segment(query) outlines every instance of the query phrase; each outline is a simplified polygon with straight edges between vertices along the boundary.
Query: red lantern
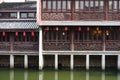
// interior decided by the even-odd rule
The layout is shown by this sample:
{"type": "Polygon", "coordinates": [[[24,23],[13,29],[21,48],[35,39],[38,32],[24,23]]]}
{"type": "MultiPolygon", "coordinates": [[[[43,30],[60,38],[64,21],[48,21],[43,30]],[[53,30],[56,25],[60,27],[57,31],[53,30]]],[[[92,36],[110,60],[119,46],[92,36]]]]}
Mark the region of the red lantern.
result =
{"type": "Polygon", "coordinates": [[[87,27],[87,31],[90,31],[90,29],[91,28],[87,27]]]}
{"type": "Polygon", "coordinates": [[[60,30],[59,29],[57,25],[56,27],[56,31],[60,30]]]}
{"type": "Polygon", "coordinates": [[[97,27],[96,29],[98,32],[99,28],[99,27],[97,27]]]}
{"type": "Polygon", "coordinates": [[[35,35],[33,31],[31,33],[32,37],[35,35]]]}
{"type": "Polygon", "coordinates": [[[23,36],[25,37],[26,36],[26,32],[23,32],[23,36]]]}
{"type": "Polygon", "coordinates": [[[4,32],[2,32],[2,35],[5,36],[7,34],[4,32]]]}
{"type": "Polygon", "coordinates": [[[16,32],[15,35],[18,36],[18,32],[16,32]]]}
{"type": "Polygon", "coordinates": [[[49,27],[45,27],[44,31],[45,29],[45,31],[49,31],[49,27]]]}
{"type": "Polygon", "coordinates": [[[46,30],[49,31],[49,27],[46,27],[46,30]]]}
{"type": "Polygon", "coordinates": [[[78,31],[81,31],[81,27],[78,27],[78,31]]]}
{"type": "Polygon", "coordinates": [[[65,31],[69,30],[68,29],[68,27],[65,27],[65,31]]]}

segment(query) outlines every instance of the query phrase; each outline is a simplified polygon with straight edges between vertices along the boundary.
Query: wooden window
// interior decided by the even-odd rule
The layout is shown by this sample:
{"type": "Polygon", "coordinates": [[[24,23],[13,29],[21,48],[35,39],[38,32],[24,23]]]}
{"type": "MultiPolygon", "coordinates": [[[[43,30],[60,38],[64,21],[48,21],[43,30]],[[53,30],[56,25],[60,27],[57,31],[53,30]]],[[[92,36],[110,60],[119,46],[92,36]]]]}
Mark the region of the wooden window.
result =
{"type": "Polygon", "coordinates": [[[35,18],[36,16],[37,15],[33,12],[29,12],[28,14],[28,18],[35,18]]]}
{"type": "Polygon", "coordinates": [[[42,3],[43,3],[42,7],[43,11],[48,11],[46,10],[51,11],[57,11],[55,12],[60,11],[66,11],[71,9],[71,0],[43,0],[42,3]]]}
{"type": "Polygon", "coordinates": [[[17,18],[17,13],[15,12],[11,12],[10,14],[10,18],[17,18]]]}
{"type": "Polygon", "coordinates": [[[21,18],[36,18],[36,13],[34,12],[21,12],[20,15],[21,18]]]}
{"type": "Polygon", "coordinates": [[[108,2],[109,6],[108,7],[109,11],[118,11],[119,9],[119,0],[109,0],[108,2]]]}
{"type": "Polygon", "coordinates": [[[20,12],[20,17],[23,18],[27,18],[27,13],[23,12],[21,14],[20,12]]]}

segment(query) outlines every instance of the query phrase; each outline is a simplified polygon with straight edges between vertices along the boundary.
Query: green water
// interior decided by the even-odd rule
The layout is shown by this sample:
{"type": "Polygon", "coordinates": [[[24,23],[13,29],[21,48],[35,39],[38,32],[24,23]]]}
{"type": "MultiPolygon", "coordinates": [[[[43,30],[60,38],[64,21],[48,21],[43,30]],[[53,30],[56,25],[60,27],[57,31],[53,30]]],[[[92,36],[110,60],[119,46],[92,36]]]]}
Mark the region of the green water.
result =
{"type": "Polygon", "coordinates": [[[0,69],[0,80],[120,80],[120,73],[118,72],[109,71],[108,73],[108,71],[104,72],[96,71],[88,71],[90,72],[82,71],[46,71],[30,70],[14,70],[0,69]]]}

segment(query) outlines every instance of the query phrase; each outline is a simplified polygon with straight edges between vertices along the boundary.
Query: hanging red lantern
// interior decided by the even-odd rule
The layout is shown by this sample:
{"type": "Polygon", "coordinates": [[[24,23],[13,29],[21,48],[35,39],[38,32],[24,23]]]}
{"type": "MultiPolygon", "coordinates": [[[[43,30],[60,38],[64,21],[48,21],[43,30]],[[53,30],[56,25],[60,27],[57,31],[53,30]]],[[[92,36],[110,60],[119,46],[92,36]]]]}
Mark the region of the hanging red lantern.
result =
{"type": "Polygon", "coordinates": [[[26,32],[23,32],[23,36],[25,37],[26,36],[26,32]]]}
{"type": "Polygon", "coordinates": [[[49,31],[49,27],[46,27],[46,30],[49,31]]]}
{"type": "Polygon", "coordinates": [[[7,34],[4,32],[2,32],[2,35],[5,36],[7,34]]]}
{"type": "Polygon", "coordinates": [[[35,35],[33,31],[31,33],[32,37],[35,35]]]}
{"type": "Polygon", "coordinates": [[[45,29],[45,31],[49,31],[49,27],[45,27],[44,31],[45,29]]]}
{"type": "Polygon", "coordinates": [[[99,28],[99,27],[97,27],[96,29],[98,32],[99,28]]]}
{"type": "Polygon", "coordinates": [[[87,31],[90,31],[90,29],[91,28],[87,27],[87,31]]]}
{"type": "Polygon", "coordinates": [[[18,32],[16,32],[15,35],[18,36],[18,32]]]}
{"type": "Polygon", "coordinates": [[[81,27],[78,27],[78,31],[81,31],[81,27]]]}
{"type": "Polygon", "coordinates": [[[68,29],[68,27],[65,27],[65,31],[69,30],[68,29]]]}
{"type": "Polygon", "coordinates": [[[56,31],[60,30],[59,29],[57,25],[56,27],[56,31]]]}

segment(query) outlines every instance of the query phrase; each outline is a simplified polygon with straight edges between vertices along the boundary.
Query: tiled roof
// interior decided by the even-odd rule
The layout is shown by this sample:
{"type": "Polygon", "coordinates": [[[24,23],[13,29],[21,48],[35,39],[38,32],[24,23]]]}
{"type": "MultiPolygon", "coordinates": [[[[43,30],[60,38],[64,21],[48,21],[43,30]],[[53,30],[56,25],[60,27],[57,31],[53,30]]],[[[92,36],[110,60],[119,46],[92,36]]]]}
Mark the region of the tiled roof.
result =
{"type": "Polygon", "coordinates": [[[36,21],[0,21],[0,29],[38,29],[39,26],[36,24],[36,21]]]}
{"type": "Polygon", "coordinates": [[[4,2],[0,4],[0,10],[21,10],[34,9],[36,10],[36,2],[25,2],[11,3],[4,3],[4,2]]]}

